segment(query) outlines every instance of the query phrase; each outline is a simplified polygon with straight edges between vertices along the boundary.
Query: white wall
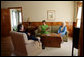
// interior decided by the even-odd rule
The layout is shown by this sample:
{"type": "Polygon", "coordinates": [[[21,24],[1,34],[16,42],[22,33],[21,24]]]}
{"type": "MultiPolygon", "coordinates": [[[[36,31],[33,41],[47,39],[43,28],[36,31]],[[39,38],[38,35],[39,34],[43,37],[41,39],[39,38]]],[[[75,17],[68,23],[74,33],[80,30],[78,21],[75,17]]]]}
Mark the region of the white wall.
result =
{"type": "Polygon", "coordinates": [[[23,21],[26,22],[28,18],[29,17],[30,17],[30,21],[33,22],[33,21],[36,22],[40,22],[45,19],[46,21],[51,22],[58,22],[67,21],[68,22],[73,21],[74,15],[74,1],[1,1],[1,8],[15,7],[22,7],[23,13],[23,21]],[[55,14],[55,20],[47,20],[47,10],[55,10],[56,11],[55,14]]]}
{"type": "Polygon", "coordinates": [[[74,4],[74,20],[72,21],[76,22],[77,16],[77,1],[75,1],[74,4]]]}

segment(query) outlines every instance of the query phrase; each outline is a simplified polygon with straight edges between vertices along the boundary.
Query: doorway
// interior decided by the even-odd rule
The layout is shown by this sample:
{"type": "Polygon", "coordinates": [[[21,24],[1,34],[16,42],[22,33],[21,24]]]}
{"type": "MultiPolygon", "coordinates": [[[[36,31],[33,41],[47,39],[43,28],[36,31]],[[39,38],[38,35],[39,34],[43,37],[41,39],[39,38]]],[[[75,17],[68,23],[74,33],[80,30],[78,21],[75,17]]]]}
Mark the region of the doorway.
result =
{"type": "Polygon", "coordinates": [[[10,10],[10,14],[11,26],[11,31],[17,31],[17,25],[21,23],[22,23],[22,8],[20,7],[16,8],[18,7],[13,7],[15,8],[9,8],[10,10]]]}

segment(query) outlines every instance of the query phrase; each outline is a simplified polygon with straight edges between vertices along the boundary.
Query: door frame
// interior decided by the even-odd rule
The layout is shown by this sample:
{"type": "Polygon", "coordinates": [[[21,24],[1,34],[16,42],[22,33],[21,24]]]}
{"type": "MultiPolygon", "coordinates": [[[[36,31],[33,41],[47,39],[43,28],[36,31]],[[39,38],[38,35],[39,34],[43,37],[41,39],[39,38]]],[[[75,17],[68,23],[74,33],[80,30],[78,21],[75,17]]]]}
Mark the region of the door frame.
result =
{"type": "MultiPolygon", "coordinates": [[[[21,12],[22,22],[23,24],[23,16],[22,7],[8,7],[9,11],[11,9],[21,9],[21,12]]],[[[11,20],[11,17],[10,18],[11,20]]]]}

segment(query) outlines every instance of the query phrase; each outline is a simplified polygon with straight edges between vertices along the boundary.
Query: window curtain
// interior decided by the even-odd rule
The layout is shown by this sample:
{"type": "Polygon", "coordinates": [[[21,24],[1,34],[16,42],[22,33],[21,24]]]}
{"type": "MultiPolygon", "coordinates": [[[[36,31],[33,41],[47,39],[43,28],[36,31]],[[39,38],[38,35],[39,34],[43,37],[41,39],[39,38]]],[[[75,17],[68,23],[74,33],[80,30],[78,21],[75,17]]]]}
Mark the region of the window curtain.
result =
{"type": "Polygon", "coordinates": [[[12,13],[12,25],[13,31],[17,31],[18,19],[18,12],[15,10],[13,10],[12,13]]]}

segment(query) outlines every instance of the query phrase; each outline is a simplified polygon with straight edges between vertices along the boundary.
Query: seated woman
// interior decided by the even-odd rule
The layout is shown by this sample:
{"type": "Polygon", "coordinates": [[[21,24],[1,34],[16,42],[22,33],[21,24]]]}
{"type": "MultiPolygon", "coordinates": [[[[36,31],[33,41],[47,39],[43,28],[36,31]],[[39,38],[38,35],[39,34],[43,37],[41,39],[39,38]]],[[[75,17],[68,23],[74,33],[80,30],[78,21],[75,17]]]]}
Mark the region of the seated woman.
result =
{"type": "Polygon", "coordinates": [[[64,22],[63,22],[61,26],[59,27],[58,34],[55,35],[59,37],[60,35],[63,43],[63,37],[67,32],[67,28],[64,22]]]}
{"type": "MultiPolygon", "coordinates": [[[[61,26],[59,28],[57,36],[61,36],[62,39],[64,39],[62,37],[66,34],[67,30],[67,28],[64,22],[63,22],[61,26]]],[[[62,40],[62,41],[63,41],[64,40],[62,40]]]]}
{"type": "Polygon", "coordinates": [[[67,28],[64,22],[63,24],[62,22],[62,26],[59,27],[58,34],[63,37],[65,35],[67,31],[67,28]]]}
{"type": "Polygon", "coordinates": [[[43,20],[42,22],[41,29],[40,27],[41,34],[48,34],[50,32],[46,31],[49,29],[48,24],[47,26],[45,22],[47,21],[43,20]]]}
{"type": "Polygon", "coordinates": [[[37,38],[33,36],[29,33],[24,30],[24,26],[21,24],[19,24],[17,28],[18,28],[18,31],[16,32],[26,33],[28,40],[40,41],[40,39],[37,39],[37,38]]]}
{"type": "Polygon", "coordinates": [[[67,30],[67,28],[64,22],[63,22],[61,26],[60,26],[58,31],[58,35],[62,37],[66,34],[67,30]]]}

